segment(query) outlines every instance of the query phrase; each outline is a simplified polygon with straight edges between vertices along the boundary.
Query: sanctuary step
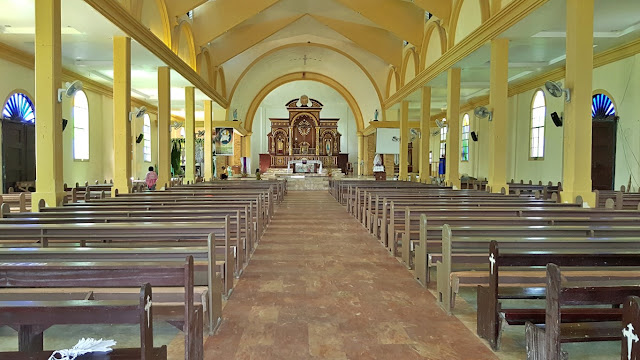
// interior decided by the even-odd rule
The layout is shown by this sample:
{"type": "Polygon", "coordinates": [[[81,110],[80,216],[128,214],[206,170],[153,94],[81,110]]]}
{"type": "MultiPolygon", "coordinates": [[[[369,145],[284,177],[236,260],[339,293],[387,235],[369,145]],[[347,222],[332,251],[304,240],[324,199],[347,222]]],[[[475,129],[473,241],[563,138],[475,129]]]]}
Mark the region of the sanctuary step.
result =
{"type": "Polygon", "coordinates": [[[345,176],[339,168],[325,169],[323,174],[309,173],[293,173],[292,170],[284,168],[269,168],[262,176],[262,178],[270,180],[277,179],[287,179],[287,188],[290,190],[329,190],[329,178],[341,178],[345,176]]]}

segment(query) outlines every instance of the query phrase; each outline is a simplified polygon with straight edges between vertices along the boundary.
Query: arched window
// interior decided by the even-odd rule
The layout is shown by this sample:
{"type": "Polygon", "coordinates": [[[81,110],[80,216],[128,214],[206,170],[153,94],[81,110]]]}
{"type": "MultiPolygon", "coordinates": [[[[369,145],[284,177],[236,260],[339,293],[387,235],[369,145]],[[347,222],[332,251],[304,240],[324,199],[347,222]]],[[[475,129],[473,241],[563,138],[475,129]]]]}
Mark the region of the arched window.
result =
{"type": "Polygon", "coordinates": [[[462,147],[461,160],[464,161],[468,161],[469,159],[469,141],[470,125],[470,121],[469,116],[470,115],[466,114],[463,116],[462,131],[462,147]]]}
{"type": "Polygon", "coordinates": [[[3,108],[3,118],[18,121],[29,123],[35,123],[35,115],[34,106],[32,102],[28,96],[22,93],[15,93],[10,96],[3,108]]]}
{"type": "MultiPolygon", "coordinates": [[[[448,128],[449,127],[445,126],[440,129],[440,158],[444,158],[446,155],[446,146],[447,130],[448,128]]],[[[442,121],[446,123],[446,118],[443,118],[442,121]]]]}
{"type": "Polygon", "coordinates": [[[615,107],[611,99],[607,95],[603,94],[597,94],[592,97],[592,118],[596,118],[601,119],[616,115],[615,107]]]}
{"type": "Polygon", "coordinates": [[[545,127],[546,107],[544,93],[541,89],[535,93],[532,105],[531,125],[530,142],[530,158],[535,159],[539,159],[544,157],[545,131],[545,127]]]}
{"type": "Polygon", "coordinates": [[[89,160],[89,118],[88,101],[86,95],[83,91],[79,91],[74,95],[73,102],[73,115],[74,129],[73,152],[74,159],[79,160],[89,160]]]}
{"type": "Polygon", "coordinates": [[[152,162],[151,155],[151,123],[149,115],[145,113],[143,120],[143,157],[145,162],[152,162]]]}

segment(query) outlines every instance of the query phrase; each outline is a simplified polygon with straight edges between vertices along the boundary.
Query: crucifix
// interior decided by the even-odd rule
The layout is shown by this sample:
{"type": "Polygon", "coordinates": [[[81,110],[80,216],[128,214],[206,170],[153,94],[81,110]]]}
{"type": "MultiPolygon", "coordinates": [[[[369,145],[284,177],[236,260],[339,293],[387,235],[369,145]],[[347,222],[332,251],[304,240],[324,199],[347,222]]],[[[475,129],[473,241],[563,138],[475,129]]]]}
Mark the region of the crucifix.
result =
{"type": "Polygon", "coordinates": [[[308,60],[306,53],[303,58],[304,64],[305,66],[307,64],[307,60],[308,60]]]}
{"type": "Polygon", "coordinates": [[[494,265],[496,261],[494,256],[493,253],[492,253],[489,258],[489,260],[491,264],[491,274],[493,274],[494,270],[494,265]]]}
{"type": "Polygon", "coordinates": [[[632,351],[633,342],[637,342],[640,340],[638,336],[639,335],[634,334],[634,328],[633,326],[630,322],[622,331],[623,337],[625,337],[627,342],[627,356],[628,360],[631,360],[631,354],[632,356],[631,349],[632,351]]]}

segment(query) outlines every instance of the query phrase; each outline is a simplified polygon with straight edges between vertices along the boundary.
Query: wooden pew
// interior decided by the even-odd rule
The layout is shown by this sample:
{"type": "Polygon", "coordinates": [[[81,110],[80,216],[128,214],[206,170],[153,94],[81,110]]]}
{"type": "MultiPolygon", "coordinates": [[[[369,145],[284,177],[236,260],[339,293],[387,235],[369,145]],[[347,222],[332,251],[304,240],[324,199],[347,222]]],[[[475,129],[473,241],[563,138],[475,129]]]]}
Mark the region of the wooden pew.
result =
{"type": "Polygon", "coordinates": [[[640,245],[637,235],[640,230],[638,226],[623,226],[619,227],[599,226],[550,226],[519,227],[515,226],[496,228],[486,226],[462,227],[450,227],[445,224],[442,228],[442,261],[436,263],[437,279],[437,301],[447,313],[451,313],[455,294],[460,283],[469,278],[477,284],[478,269],[484,270],[489,268],[490,263],[486,253],[490,240],[497,240],[514,248],[523,247],[542,246],[546,249],[560,249],[587,242],[591,245],[599,242],[603,249],[606,245],[611,249],[626,249],[635,244],[640,245]],[[456,271],[453,277],[453,264],[456,271]]]}
{"type": "Polygon", "coordinates": [[[17,330],[19,334],[19,352],[0,353],[0,358],[10,359],[23,358],[34,354],[50,356],[52,352],[43,350],[43,332],[52,325],[69,324],[138,324],[140,329],[140,349],[114,349],[108,356],[121,357],[125,355],[130,360],[159,360],[167,358],[167,350],[165,345],[160,348],[153,348],[153,312],[151,287],[149,283],[142,285],[138,300],[107,301],[85,300],[53,301],[0,301],[0,324],[9,326],[17,330]]]}
{"type": "Polygon", "coordinates": [[[479,285],[477,289],[477,331],[479,336],[488,340],[494,349],[499,349],[502,318],[510,325],[523,325],[528,321],[539,324],[544,322],[544,309],[505,308],[501,305],[500,300],[519,300],[544,299],[547,295],[544,286],[546,275],[537,270],[551,263],[578,269],[564,273],[565,278],[572,280],[589,281],[596,285],[602,280],[619,281],[634,279],[639,275],[638,271],[629,271],[629,267],[640,267],[640,252],[637,247],[633,250],[610,250],[606,243],[592,242],[588,238],[583,241],[579,243],[573,242],[563,249],[557,250],[540,250],[533,243],[529,249],[522,247],[516,250],[500,251],[498,242],[491,240],[488,256],[490,263],[488,274],[488,287],[479,285]],[[500,281],[509,285],[500,287],[500,281]],[[588,267],[586,270],[578,267],[588,267]]]}
{"type": "Polygon", "coordinates": [[[16,209],[17,211],[22,212],[30,211],[32,206],[31,203],[31,193],[19,192],[21,193],[16,193],[4,194],[0,195],[0,205],[6,204],[8,206],[12,209],[16,209]]]}
{"type": "MultiPolygon", "coordinates": [[[[211,234],[206,247],[168,247],[120,248],[70,248],[66,247],[58,248],[54,247],[46,248],[0,248],[0,263],[55,262],[78,262],[82,261],[97,262],[178,261],[191,255],[194,259],[195,283],[196,287],[195,293],[200,294],[201,302],[206,305],[204,315],[210,336],[217,329],[222,320],[222,295],[229,295],[223,289],[222,282],[228,275],[224,274],[224,262],[216,260],[216,255],[211,234]]],[[[167,292],[163,291],[157,294],[158,298],[157,304],[164,302],[176,302],[181,301],[181,291],[167,292]]],[[[97,298],[117,298],[124,295],[111,289],[104,293],[99,293],[95,289],[93,296],[97,298]]],[[[0,298],[6,298],[10,294],[0,293],[0,298]]]]}
{"type": "MultiPolygon", "coordinates": [[[[235,274],[235,260],[229,240],[228,221],[221,223],[201,223],[197,222],[160,224],[156,223],[120,223],[54,224],[26,224],[22,225],[0,224],[0,246],[8,247],[21,246],[48,247],[50,243],[60,246],[69,246],[134,247],[183,246],[194,244],[206,247],[210,234],[215,234],[215,246],[218,252],[223,251],[225,271],[224,282],[225,293],[229,294],[233,287],[233,274],[235,274]]],[[[237,250],[235,254],[242,254],[237,250]]]]}
{"type": "Polygon", "coordinates": [[[169,224],[178,222],[183,225],[192,222],[209,222],[213,223],[229,221],[227,230],[230,244],[236,244],[231,247],[240,253],[235,255],[236,262],[235,267],[235,275],[240,276],[250,257],[255,247],[252,230],[249,223],[247,210],[245,207],[244,218],[239,210],[207,212],[196,214],[190,212],[182,213],[162,211],[150,212],[139,211],[117,212],[102,212],[98,211],[92,212],[83,211],[75,212],[59,212],[23,213],[12,216],[10,213],[0,220],[0,224],[46,224],[91,223],[162,223],[169,224]]]}
{"type": "Polygon", "coordinates": [[[182,330],[185,335],[185,360],[201,360],[203,356],[202,347],[203,343],[202,332],[202,311],[195,312],[197,308],[194,302],[194,266],[193,257],[188,256],[186,261],[176,262],[67,262],[57,263],[51,262],[39,263],[35,262],[27,263],[0,263],[0,281],[4,292],[12,288],[40,288],[44,291],[53,288],[103,288],[135,287],[141,282],[149,282],[153,288],[165,286],[184,288],[184,299],[181,304],[154,307],[154,319],[158,320],[169,321],[182,330]]]}
{"type": "MultiPolygon", "coordinates": [[[[487,213],[480,211],[469,211],[468,216],[455,217],[451,216],[428,216],[427,220],[430,228],[440,227],[446,223],[452,226],[477,225],[508,226],[512,225],[525,226],[541,225],[546,226],[554,226],[558,225],[573,226],[588,225],[603,226],[607,225],[614,226],[640,225],[640,217],[615,217],[615,213],[607,212],[602,215],[584,213],[580,216],[570,217],[559,217],[541,216],[533,216],[529,217],[519,216],[514,212],[511,216],[493,217],[491,213],[487,213]]],[[[397,246],[401,238],[401,249],[402,261],[409,269],[413,269],[413,251],[419,243],[420,223],[423,212],[419,215],[411,215],[410,207],[405,207],[404,227],[396,226],[393,247],[397,246]]],[[[434,256],[434,252],[430,252],[430,256],[434,256]]]]}
{"type": "MultiPolygon", "coordinates": [[[[562,280],[559,267],[552,263],[547,265],[546,306],[544,324],[544,330],[529,322],[527,326],[527,346],[530,353],[528,359],[535,359],[558,360],[567,358],[567,354],[562,349],[561,344],[573,342],[613,341],[620,340],[625,336],[628,342],[634,335],[637,340],[637,331],[633,325],[638,324],[637,317],[637,310],[631,302],[637,303],[637,298],[628,300],[629,295],[637,297],[640,292],[640,286],[637,281],[629,285],[614,285],[594,286],[590,284],[574,284],[566,283],[562,280]],[[608,305],[614,307],[606,308],[594,308],[594,305],[608,305]],[[623,310],[618,307],[624,303],[627,315],[623,315],[623,310]],[[630,322],[622,322],[623,316],[630,322]]],[[[631,358],[633,347],[621,350],[621,358],[631,358]]]]}

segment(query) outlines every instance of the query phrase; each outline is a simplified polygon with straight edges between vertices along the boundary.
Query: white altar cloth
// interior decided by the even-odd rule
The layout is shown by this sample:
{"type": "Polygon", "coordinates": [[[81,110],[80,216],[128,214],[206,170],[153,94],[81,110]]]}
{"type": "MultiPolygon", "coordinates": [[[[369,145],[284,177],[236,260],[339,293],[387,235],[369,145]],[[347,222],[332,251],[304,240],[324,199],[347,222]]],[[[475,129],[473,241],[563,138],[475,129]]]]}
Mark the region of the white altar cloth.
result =
{"type": "Polygon", "coordinates": [[[290,160],[289,162],[288,160],[288,165],[287,169],[289,170],[292,168],[292,164],[293,164],[295,169],[295,164],[304,164],[302,163],[311,164],[319,164],[319,168],[318,173],[321,174],[323,168],[322,161],[318,160],[290,160]]]}

